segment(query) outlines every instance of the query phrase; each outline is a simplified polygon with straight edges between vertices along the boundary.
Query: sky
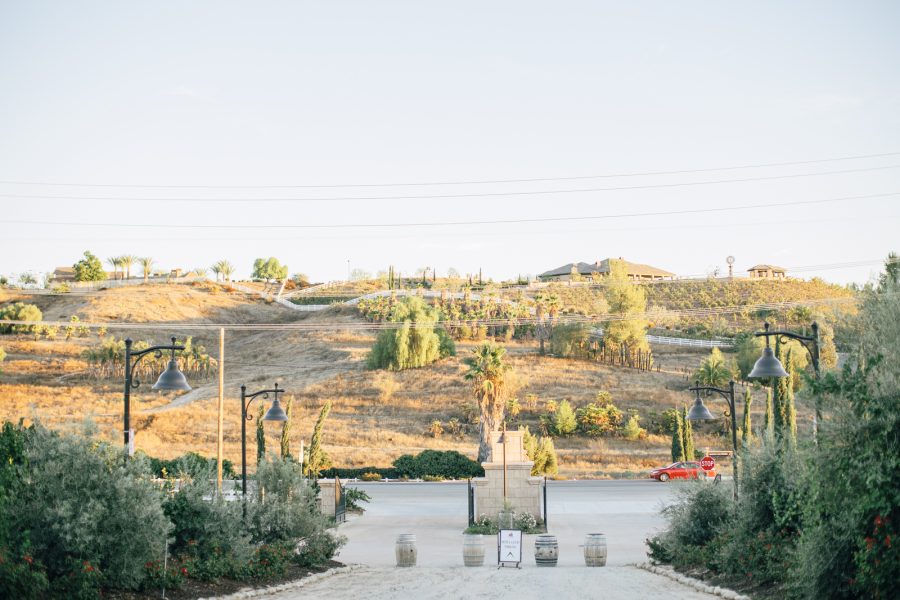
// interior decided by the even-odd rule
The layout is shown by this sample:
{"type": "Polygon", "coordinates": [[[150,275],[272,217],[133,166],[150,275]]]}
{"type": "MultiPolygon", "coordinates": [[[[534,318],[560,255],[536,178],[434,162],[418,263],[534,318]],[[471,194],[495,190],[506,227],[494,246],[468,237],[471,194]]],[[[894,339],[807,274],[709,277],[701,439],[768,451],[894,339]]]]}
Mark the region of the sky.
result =
{"type": "Polygon", "coordinates": [[[103,258],[124,254],[153,257],[159,268],[206,266],[225,258],[246,278],[255,258],[273,256],[317,282],[347,278],[348,269],[415,271],[421,267],[477,273],[499,279],[543,272],[570,262],[622,257],[690,277],[726,271],[726,256],[734,256],[736,274],[759,262],[780,265],[797,275],[844,283],[868,281],[889,252],[900,250],[900,4],[891,1],[831,2],[439,2],[13,1],[0,0],[0,275],[72,265],[86,249],[103,258]]]}

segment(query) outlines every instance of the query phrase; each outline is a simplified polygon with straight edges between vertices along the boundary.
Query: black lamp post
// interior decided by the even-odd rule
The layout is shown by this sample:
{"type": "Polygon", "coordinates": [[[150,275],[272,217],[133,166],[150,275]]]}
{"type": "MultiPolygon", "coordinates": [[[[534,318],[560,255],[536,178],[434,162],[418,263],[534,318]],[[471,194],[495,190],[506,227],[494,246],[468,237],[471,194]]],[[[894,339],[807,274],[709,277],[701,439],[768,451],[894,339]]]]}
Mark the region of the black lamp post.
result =
{"type": "Polygon", "coordinates": [[[739,462],[736,430],[735,383],[732,379],[727,390],[708,386],[700,386],[698,382],[688,390],[697,392],[694,404],[688,413],[688,420],[695,421],[713,420],[715,418],[709,410],[703,403],[700,395],[701,391],[716,392],[727,401],[729,406],[726,416],[730,416],[732,425],[731,429],[733,450],[733,466],[734,500],[738,498],[738,488],[739,462]]]}
{"type": "Polygon", "coordinates": [[[133,341],[129,338],[125,340],[125,377],[124,400],[124,440],[127,456],[131,456],[130,405],[131,388],[139,388],[142,382],[134,377],[134,371],[141,359],[152,352],[156,358],[161,358],[165,350],[171,350],[171,357],[166,369],[159,377],[157,381],[151,388],[156,391],[191,391],[191,387],[187,382],[183,373],[179,370],[175,357],[175,351],[185,350],[184,346],[176,345],[176,337],[171,337],[171,345],[154,346],[138,351],[132,351],[133,341]]]}
{"type": "Polygon", "coordinates": [[[281,406],[277,395],[284,392],[286,390],[278,388],[277,381],[273,389],[261,390],[255,393],[247,394],[245,385],[241,385],[242,435],[241,439],[242,465],[242,494],[246,497],[247,489],[246,460],[246,422],[253,419],[252,415],[248,414],[248,408],[253,399],[259,396],[267,399],[269,393],[273,393],[274,397],[272,405],[263,417],[263,421],[279,421],[283,422],[289,419],[281,406]]]}
{"type": "MultiPolygon", "coordinates": [[[[811,323],[812,335],[807,336],[787,331],[770,331],[770,323],[764,322],[764,331],[755,333],[756,337],[764,336],[766,340],[766,346],[761,357],[757,360],[752,371],[748,374],[748,378],[779,378],[788,377],[789,375],[770,347],[770,337],[775,335],[778,340],[794,339],[798,341],[810,354],[816,379],[820,378],[819,334],[817,322],[811,323]]],[[[821,418],[820,404],[818,395],[815,395],[815,412],[814,435],[818,435],[818,425],[821,418]]]]}

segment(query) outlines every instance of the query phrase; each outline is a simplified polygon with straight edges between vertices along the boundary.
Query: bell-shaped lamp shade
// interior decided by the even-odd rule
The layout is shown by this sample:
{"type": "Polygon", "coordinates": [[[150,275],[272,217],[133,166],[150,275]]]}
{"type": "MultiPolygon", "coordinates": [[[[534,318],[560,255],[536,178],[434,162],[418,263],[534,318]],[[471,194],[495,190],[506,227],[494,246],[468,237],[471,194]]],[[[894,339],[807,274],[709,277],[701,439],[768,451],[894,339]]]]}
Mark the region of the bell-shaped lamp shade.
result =
{"type": "Polygon", "coordinates": [[[270,409],[263,415],[263,420],[268,421],[277,421],[284,422],[288,420],[288,418],[285,412],[281,406],[279,400],[276,396],[270,409]]]}
{"type": "Polygon", "coordinates": [[[757,360],[751,372],[748,374],[748,378],[762,378],[779,377],[777,378],[787,377],[788,375],[780,361],[775,356],[774,351],[768,346],[764,348],[762,356],[757,360]]]}
{"type": "Polygon", "coordinates": [[[193,388],[188,384],[184,374],[178,368],[176,360],[170,360],[166,369],[159,377],[157,381],[151,388],[156,391],[189,391],[193,388]]]}
{"type": "Polygon", "coordinates": [[[688,413],[688,420],[693,421],[700,421],[713,420],[715,418],[703,403],[698,393],[694,404],[688,413]]]}

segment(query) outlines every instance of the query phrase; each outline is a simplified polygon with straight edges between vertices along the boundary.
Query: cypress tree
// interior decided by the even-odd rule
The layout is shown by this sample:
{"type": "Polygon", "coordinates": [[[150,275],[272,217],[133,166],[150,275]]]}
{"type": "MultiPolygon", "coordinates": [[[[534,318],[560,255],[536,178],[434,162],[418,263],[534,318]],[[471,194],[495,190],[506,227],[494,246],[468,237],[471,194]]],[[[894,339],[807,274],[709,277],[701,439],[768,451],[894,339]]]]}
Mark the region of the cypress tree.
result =
{"type": "Polygon", "coordinates": [[[266,453],[265,442],[266,444],[265,436],[264,423],[263,418],[265,414],[265,409],[264,404],[260,402],[258,408],[256,420],[257,459],[258,463],[263,461],[266,453]]]}
{"type": "Polygon", "coordinates": [[[771,439],[774,431],[773,410],[773,395],[771,387],[765,387],[766,395],[766,402],[763,433],[764,438],[771,439]]]}
{"type": "Polygon", "coordinates": [[[748,387],[745,391],[744,402],[742,428],[742,444],[744,448],[748,448],[752,441],[751,418],[751,413],[752,395],[751,391],[748,387]]]}
{"type": "Polygon", "coordinates": [[[672,455],[672,459],[674,462],[685,461],[684,443],[684,438],[682,417],[680,412],[676,410],[675,413],[675,420],[673,428],[672,447],[671,451],[672,455]]]}
{"type": "MultiPolygon", "coordinates": [[[[786,383],[790,381],[790,377],[776,378],[773,391],[773,426],[775,439],[780,447],[784,440],[786,424],[786,413],[784,404],[786,383]]],[[[776,338],[775,354],[779,361],[784,365],[785,356],[781,343],[776,338]]]]}
{"type": "Polygon", "coordinates": [[[290,441],[292,430],[292,414],[293,396],[286,397],[285,407],[285,411],[287,418],[283,425],[280,443],[281,457],[283,459],[288,459],[291,455],[291,450],[290,441]]]}
{"type": "Polygon", "coordinates": [[[308,450],[307,467],[307,471],[310,476],[317,478],[319,471],[323,468],[326,456],[321,446],[323,426],[332,407],[332,403],[329,399],[323,406],[316,421],[310,441],[310,445],[308,450]]]}
{"type": "Polygon", "coordinates": [[[691,420],[688,419],[688,410],[686,406],[683,409],[681,417],[682,425],[683,438],[684,460],[691,461],[695,459],[694,444],[691,420]]]}
{"type": "Polygon", "coordinates": [[[784,365],[789,374],[789,377],[784,378],[784,399],[785,421],[785,436],[787,443],[790,448],[796,448],[797,440],[797,432],[796,413],[794,400],[793,381],[795,367],[793,353],[793,348],[789,347],[785,355],[785,360],[784,365]]]}

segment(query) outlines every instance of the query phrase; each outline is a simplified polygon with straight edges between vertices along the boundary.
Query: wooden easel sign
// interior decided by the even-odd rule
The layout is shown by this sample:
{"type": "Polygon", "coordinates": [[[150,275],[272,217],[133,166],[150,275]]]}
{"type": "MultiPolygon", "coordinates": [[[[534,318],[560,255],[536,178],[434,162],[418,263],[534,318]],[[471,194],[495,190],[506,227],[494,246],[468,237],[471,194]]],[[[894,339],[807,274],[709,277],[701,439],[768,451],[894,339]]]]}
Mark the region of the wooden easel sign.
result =
{"type": "Polygon", "coordinates": [[[505,567],[510,567],[521,568],[522,556],[522,531],[517,529],[501,529],[498,535],[498,568],[505,567]]]}

